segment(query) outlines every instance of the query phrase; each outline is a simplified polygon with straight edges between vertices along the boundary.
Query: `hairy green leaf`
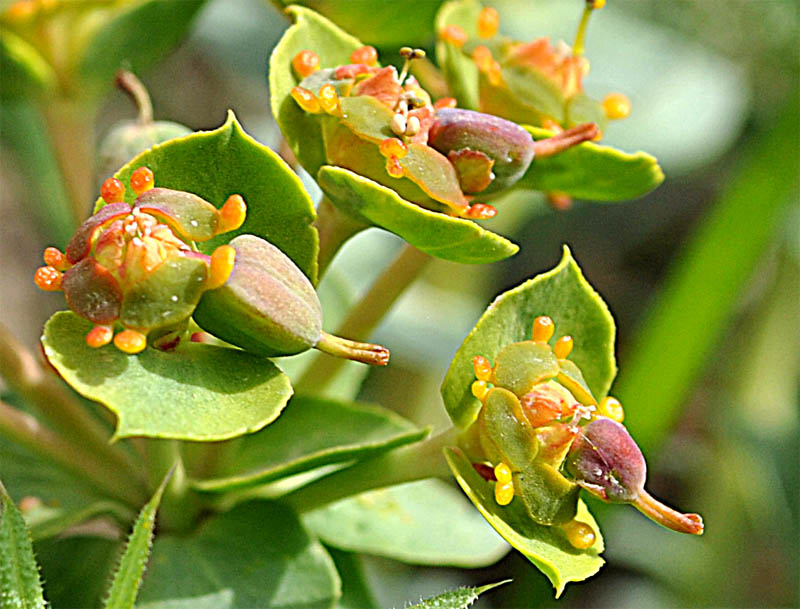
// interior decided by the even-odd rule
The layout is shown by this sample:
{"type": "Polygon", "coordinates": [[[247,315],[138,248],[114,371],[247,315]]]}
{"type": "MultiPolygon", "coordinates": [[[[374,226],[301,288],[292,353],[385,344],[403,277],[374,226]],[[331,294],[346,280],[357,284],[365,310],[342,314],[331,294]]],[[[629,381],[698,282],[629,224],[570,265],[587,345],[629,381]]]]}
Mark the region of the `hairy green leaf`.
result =
{"type": "Polygon", "coordinates": [[[15,609],[45,609],[46,606],[38,568],[32,546],[31,537],[21,514],[6,491],[5,487],[0,482],[0,599],[4,608],[15,609]]]}
{"type": "Polygon", "coordinates": [[[156,537],[147,576],[140,592],[141,606],[161,601],[156,607],[171,607],[167,603],[231,591],[233,596],[228,606],[234,609],[250,608],[329,609],[340,595],[340,582],[331,559],[320,543],[308,536],[292,510],[276,502],[256,501],[239,505],[230,511],[209,519],[192,536],[176,537],[165,535],[156,537]]]}
{"type": "Polygon", "coordinates": [[[516,500],[506,506],[499,506],[494,497],[493,483],[488,482],[477,473],[468,459],[458,449],[445,449],[445,456],[460,486],[480,512],[503,538],[524,555],[546,575],[556,590],[556,597],[560,596],[566,584],[572,581],[583,581],[598,571],[605,561],[598,555],[604,550],[603,541],[596,523],[582,501],[578,502],[577,520],[590,525],[598,536],[593,546],[586,550],[574,549],[559,528],[536,524],[530,517],[521,501],[516,500]]]}
{"type": "Polygon", "coordinates": [[[439,480],[424,480],[369,492],[343,500],[305,515],[304,523],[327,544],[343,549],[388,557],[411,564],[446,565],[474,568],[493,564],[507,552],[508,547],[486,524],[482,519],[453,487],[439,480]]]}
{"type": "Polygon", "coordinates": [[[563,335],[573,336],[574,348],[569,357],[582,371],[586,382],[598,401],[605,396],[616,373],[614,353],[615,325],[607,306],[585,278],[566,245],[562,259],[554,269],[531,279],[495,299],[462,344],[451,364],[441,389],[445,405],[452,419],[458,426],[466,427],[476,418],[481,403],[471,394],[471,384],[475,379],[472,363],[473,356],[481,355],[493,362],[500,350],[508,344],[530,339],[533,319],[541,315],[549,315],[555,323],[556,338],[563,335]]]}
{"type": "Polygon", "coordinates": [[[123,353],[111,345],[96,350],[86,345],[84,338],[93,325],[71,312],[55,313],[46,324],[42,340],[47,358],[69,384],[81,394],[104,404],[118,416],[115,438],[138,436],[204,441],[228,439],[261,429],[279,415],[292,393],[289,380],[269,359],[237,350],[183,341],[175,351],[165,352],[150,348],[134,356],[123,353]]]}
{"type": "Polygon", "coordinates": [[[166,475],[151,499],[141,510],[135,523],[126,547],[114,576],[105,604],[105,609],[132,609],[135,602],[149,556],[154,533],[156,514],[165,489],[172,475],[172,468],[166,475]]]}
{"type": "MultiPolygon", "coordinates": [[[[196,133],[160,144],[138,155],[114,175],[128,185],[130,176],[137,167],[148,166],[154,173],[156,186],[191,192],[220,207],[231,194],[240,194],[247,204],[247,216],[242,227],[199,244],[200,250],[208,254],[216,247],[244,233],[257,235],[267,240],[288,255],[312,282],[316,283],[318,239],[316,229],[311,225],[315,217],[312,201],[297,176],[278,155],[249,136],[230,111],[227,121],[216,130],[196,133]]],[[[135,197],[129,188],[126,199],[130,204],[135,197]]],[[[101,199],[97,200],[95,212],[106,203],[101,199]]]]}
{"type": "Polygon", "coordinates": [[[407,609],[466,609],[472,605],[478,598],[482,594],[494,588],[507,583],[509,580],[499,582],[478,587],[464,587],[449,591],[408,607],[407,609]]]}
{"type": "Polygon", "coordinates": [[[427,430],[419,429],[389,410],[364,404],[348,403],[310,397],[299,396],[292,399],[282,416],[273,424],[257,433],[244,438],[226,466],[214,479],[193,481],[192,486],[198,490],[223,492],[236,488],[246,488],[314,469],[321,466],[374,456],[387,450],[420,440],[427,434],[427,430]]]}
{"type": "Polygon", "coordinates": [[[318,179],[320,186],[334,205],[347,214],[371,225],[378,226],[398,235],[415,247],[435,257],[457,262],[475,264],[493,262],[509,257],[518,251],[518,247],[504,238],[483,228],[474,222],[425,209],[398,196],[394,191],[345,169],[325,165],[319,172],[318,179]]]}

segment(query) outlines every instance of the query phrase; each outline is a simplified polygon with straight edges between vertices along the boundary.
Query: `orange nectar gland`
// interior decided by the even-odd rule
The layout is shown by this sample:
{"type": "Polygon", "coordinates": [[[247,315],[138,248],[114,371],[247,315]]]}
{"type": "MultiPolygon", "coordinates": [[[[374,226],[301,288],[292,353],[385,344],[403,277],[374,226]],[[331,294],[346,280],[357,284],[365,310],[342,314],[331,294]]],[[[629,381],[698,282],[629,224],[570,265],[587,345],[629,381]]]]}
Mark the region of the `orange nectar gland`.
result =
{"type": "Polygon", "coordinates": [[[602,105],[606,115],[609,119],[614,120],[624,119],[630,115],[632,108],[631,103],[627,96],[621,93],[611,93],[604,98],[602,105]]]}
{"type": "Polygon", "coordinates": [[[485,72],[489,71],[493,62],[493,57],[491,51],[487,46],[479,45],[473,50],[473,60],[480,71],[485,72]]]}
{"type": "Polygon", "coordinates": [[[434,107],[436,110],[446,108],[456,108],[457,104],[457,100],[452,97],[443,97],[438,100],[434,103],[434,107]]]}
{"type": "Polygon", "coordinates": [[[100,193],[103,200],[107,203],[112,203],[121,202],[124,200],[125,188],[123,183],[117,179],[113,177],[106,179],[101,187],[100,193]]]}
{"type": "Polygon", "coordinates": [[[536,342],[548,342],[554,334],[554,321],[548,316],[539,316],[533,321],[532,336],[532,340],[536,342]]]}
{"type": "Polygon", "coordinates": [[[573,520],[562,525],[561,526],[570,544],[577,549],[587,549],[595,543],[596,535],[591,526],[585,523],[573,520]]]}
{"type": "Polygon", "coordinates": [[[497,209],[491,205],[482,203],[475,203],[466,209],[464,216],[473,219],[490,219],[497,215],[497,209]]]}
{"type": "Polygon", "coordinates": [[[292,59],[292,65],[297,74],[303,78],[308,76],[320,68],[320,58],[316,53],[310,50],[302,50],[292,59]]]}
{"type": "Polygon", "coordinates": [[[135,354],[144,350],[147,342],[146,336],[142,333],[135,330],[125,329],[114,337],[113,343],[119,350],[129,354],[135,354]]]}
{"type": "Polygon", "coordinates": [[[398,138],[385,138],[379,145],[379,151],[384,157],[389,158],[393,156],[399,159],[405,157],[408,153],[408,149],[406,144],[398,138]]]}
{"type": "Polygon", "coordinates": [[[394,178],[402,178],[404,175],[404,170],[397,156],[390,156],[386,162],[386,170],[389,175],[394,178]]]}
{"type": "Polygon", "coordinates": [[[472,361],[475,374],[479,380],[488,382],[491,381],[493,370],[489,360],[482,356],[477,355],[474,356],[472,361]]]}
{"type": "Polygon", "coordinates": [[[85,340],[87,345],[93,348],[99,348],[108,344],[113,340],[113,330],[111,326],[97,325],[86,335],[85,340]]]}
{"type": "Polygon", "coordinates": [[[335,87],[331,84],[325,84],[320,88],[318,96],[319,102],[320,105],[325,112],[329,114],[335,115],[339,114],[339,98],[335,87]]]}
{"type": "Polygon", "coordinates": [[[290,92],[291,96],[300,107],[306,112],[314,114],[321,112],[321,108],[320,103],[311,91],[295,85],[290,92]]]}
{"type": "Polygon", "coordinates": [[[56,248],[54,247],[47,247],[44,251],[43,257],[45,264],[54,268],[58,271],[63,271],[67,269],[71,266],[67,260],[65,254],[56,248]]]}
{"type": "Polygon", "coordinates": [[[130,180],[131,188],[137,196],[153,188],[154,186],[154,173],[148,168],[143,166],[135,170],[132,174],[130,180]]]}
{"type": "Polygon", "coordinates": [[[598,405],[598,414],[609,418],[619,423],[622,423],[625,415],[623,406],[619,400],[611,396],[608,396],[602,399],[598,405]]]}
{"type": "Polygon", "coordinates": [[[512,475],[510,468],[504,463],[499,463],[494,469],[494,473],[497,480],[494,490],[495,498],[496,502],[501,506],[508,505],[513,500],[514,494],[514,489],[512,475]]]}
{"type": "Polygon", "coordinates": [[[34,279],[35,284],[41,289],[45,291],[57,291],[61,289],[61,283],[62,275],[57,269],[52,266],[42,266],[35,272],[34,279]]]}
{"type": "Polygon", "coordinates": [[[492,86],[499,86],[503,83],[502,73],[502,69],[498,61],[492,61],[491,65],[488,70],[487,76],[489,81],[492,86]]]}
{"type": "Polygon", "coordinates": [[[369,66],[374,66],[377,62],[378,55],[375,48],[369,45],[365,45],[357,49],[351,53],[350,58],[351,63],[356,64],[365,64],[369,66]]]}
{"type": "Polygon", "coordinates": [[[499,15],[496,9],[489,7],[485,7],[480,12],[477,21],[477,27],[479,36],[485,39],[493,37],[497,34],[499,27],[499,15]]]}
{"type": "Polygon", "coordinates": [[[459,48],[463,47],[467,40],[468,36],[465,30],[459,26],[450,24],[444,27],[440,33],[440,38],[446,42],[448,42],[459,48]]]}
{"type": "Polygon", "coordinates": [[[232,246],[228,245],[223,245],[216,248],[210,257],[210,264],[205,286],[207,290],[212,290],[223,286],[230,276],[234,268],[236,252],[232,246]]]}
{"type": "Polygon", "coordinates": [[[565,335],[557,340],[553,348],[554,353],[558,359],[566,359],[573,349],[574,343],[572,336],[565,335]]]}
{"type": "Polygon", "coordinates": [[[219,212],[219,223],[217,233],[222,233],[238,229],[242,226],[246,216],[247,207],[243,198],[237,194],[229,196],[219,212]]]}
{"type": "Polygon", "coordinates": [[[482,402],[484,401],[489,391],[489,388],[487,382],[483,380],[477,380],[472,383],[471,387],[471,391],[474,396],[475,397],[482,402]]]}

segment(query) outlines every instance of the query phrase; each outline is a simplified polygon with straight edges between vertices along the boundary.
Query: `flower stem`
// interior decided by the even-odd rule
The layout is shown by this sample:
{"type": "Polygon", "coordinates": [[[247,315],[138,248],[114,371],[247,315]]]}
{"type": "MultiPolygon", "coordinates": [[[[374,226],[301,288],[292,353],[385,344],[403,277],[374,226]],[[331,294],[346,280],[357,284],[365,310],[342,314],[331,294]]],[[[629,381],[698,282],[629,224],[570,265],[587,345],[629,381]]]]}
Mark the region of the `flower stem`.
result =
{"type": "Polygon", "coordinates": [[[287,494],[282,499],[300,513],[306,512],[323,507],[333,502],[371,490],[433,477],[449,477],[450,471],[443,454],[443,449],[454,444],[458,433],[455,428],[451,427],[445,431],[421,442],[401,447],[373,458],[361,461],[346,469],[335,472],[287,494]]]}
{"type": "Polygon", "coordinates": [[[152,124],[153,120],[153,112],[152,103],[148,91],[140,80],[131,72],[124,70],[119,70],[115,77],[115,82],[116,86],[126,93],[132,99],[138,110],[138,119],[140,124],[146,126],[152,124]]]}
{"type": "MultiPolygon", "coordinates": [[[[365,340],[390,309],[396,300],[403,292],[420,274],[431,260],[431,256],[407,244],[390,266],[386,268],[369,289],[359,304],[353,308],[346,319],[336,330],[336,336],[344,336],[356,340],[365,340]]],[[[333,358],[318,354],[295,385],[297,391],[309,390],[320,391],[331,382],[346,361],[340,358],[333,358]]]]}
{"type": "Polygon", "coordinates": [[[368,226],[345,215],[336,209],[326,196],[324,196],[317,209],[317,218],[314,224],[318,231],[319,235],[318,278],[322,277],[336,254],[345,242],[368,226]]]}

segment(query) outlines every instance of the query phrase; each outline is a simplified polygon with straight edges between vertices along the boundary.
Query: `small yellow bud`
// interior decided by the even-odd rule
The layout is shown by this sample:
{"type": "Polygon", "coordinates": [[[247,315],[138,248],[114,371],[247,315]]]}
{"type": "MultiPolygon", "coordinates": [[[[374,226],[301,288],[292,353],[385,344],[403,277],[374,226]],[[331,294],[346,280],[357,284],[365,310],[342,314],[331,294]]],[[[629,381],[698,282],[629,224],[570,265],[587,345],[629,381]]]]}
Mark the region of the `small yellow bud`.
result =
{"type": "Polygon", "coordinates": [[[412,137],[419,133],[421,127],[419,119],[417,116],[410,116],[407,120],[405,135],[412,137]]]}
{"type": "Polygon", "coordinates": [[[619,400],[611,396],[607,396],[601,400],[598,406],[598,414],[609,418],[619,423],[621,423],[624,419],[624,408],[619,400]]]}
{"type": "Polygon", "coordinates": [[[495,485],[494,490],[495,499],[498,505],[504,506],[510,504],[514,497],[514,487],[512,482],[508,482],[502,483],[498,481],[495,485]]]}
{"type": "Polygon", "coordinates": [[[477,22],[477,27],[479,36],[485,39],[490,38],[497,34],[499,27],[499,15],[496,9],[489,7],[485,7],[480,11],[477,22]]]}
{"type": "Polygon", "coordinates": [[[627,96],[621,93],[611,93],[604,98],[602,105],[607,117],[612,120],[617,120],[626,118],[630,113],[632,109],[631,103],[627,96]]]}
{"type": "Polygon", "coordinates": [[[406,116],[402,113],[398,112],[393,115],[391,122],[391,128],[394,133],[398,135],[404,135],[406,130],[407,125],[407,121],[406,116]]]}
{"type": "Polygon", "coordinates": [[[472,364],[473,362],[473,368],[476,376],[479,380],[490,381],[492,376],[492,367],[488,359],[482,356],[478,355],[473,357],[472,364]]]}
{"type": "Polygon", "coordinates": [[[114,344],[119,350],[129,354],[135,354],[144,350],[147,343],[146,336],[137,330],[126,329],[119,333],[114,338],[114,344]]]}
{"type": "Polygon", "coordinates": [[[554,334],[554,321],[548,316],[539,316],[533,321],[532,340],[536,342],[548,342],[554,334]]]}
{"type": "Polygon", "coordinates": [[[512,481],[512,473],[510,469],[506,463],[500,462],[494,469],[494,473],[496,478],[499,483],[506,483],[512,481]]]}
{"type": "Polygon", "coordinates": [[[573,520],[561,526],[565,533],[567,539],[572,546],[578,549],[587,549],[595,543],[596,535],[592,527],[585,523],[573,520]]]}
{"type": "Polygon", "coordinates": [[[486,381],[482,380],[477,380],[472,383],[471,387],[471,391],[474,396],[479,400],[483,402],[487,394],[488,394],[489,388],[486,381]]]}

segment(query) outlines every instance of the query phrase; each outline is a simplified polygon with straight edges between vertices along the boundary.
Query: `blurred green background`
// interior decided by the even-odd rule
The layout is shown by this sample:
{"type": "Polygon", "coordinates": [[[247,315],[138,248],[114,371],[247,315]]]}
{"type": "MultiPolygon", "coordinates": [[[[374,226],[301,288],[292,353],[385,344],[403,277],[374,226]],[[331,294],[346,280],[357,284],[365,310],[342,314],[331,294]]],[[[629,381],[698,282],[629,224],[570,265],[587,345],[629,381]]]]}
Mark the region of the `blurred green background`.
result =
{"type": "MultiPolygon", "coordinates": [[[[547,580],[515,552],[483,571],[425,568],[369,557],[363,563],[380,606],[397,606],[458,584],[478,584],[512,577],[514,582],[487,595],[480,607],[797,607],[800,603],[798,573],[798,398],[800,394],[800,236],[799,151],[800,10],[795,0],[610,0],[590,24],[586,51],[593,67],[584,86],[594,98],[616,89],[630,96],[634,113],[606,130],[606,142],[627,150],[643,149],[658,157],[667,176],[663,186],[640,200],[614,205],[576,201],[568,212],[552,212],[541,196],[509,196],[490,226],[521,244],[519,255],[492,266],[470,267],[436,260],[379,327],[374,338],[392,348],[393,366],[368,375],[358,397],[393,407],[419,423],[444,426],[446,417],[437,390],[454,352],[493,296],[556,264],[565,242],[617,318],[619,375],[612,392],[626,405],[626,423],[649,459],[649,491],[672,505],[704,515],[707,533],[696,539],[661,530],[630,508],[591,504],[605,534],[607,566],[589,582],[571,585],[556,604],[547,580]]],[[[268,54],[289,22],[266,0],[209,0],[180,48],[141,76],[153,97],[156,117],[204,130],[220,125],[233,107],[247,132],[277,148],[281,137],[270,116],[265,74],[268,54]]],[[[50,312],[63,308],[63,295],[38,292],[31,280],[45,246],[59,242],[68,228],[54,211],[62,194],[40,118],[29,102],[4,100],[0,117],[0,227],[0,307],[4,323],[32,348],[50,312]]],[[[403,42],[424,45],[432,52],[434,0],[392,3],[373,0],[331,1],[308,1],[363,39],[390,52],[403,42]],[[382,38],[374,39],[382,24],[388,28],[382,38]]],[[[341,294],[363,291],[401,244],[396,237],[371,229],[346,245],[321,286],[329,328],[343,315],[341,294]]],[[[491,3],[500,11],[502,31],[524,41],[543,36],[571,41],[582,6],[581,0],[508,0],[491,3]]],[[[115,122],[135,115],[129,100],[116,91],[105,98],[94,129],[98,140],[115,122]]]]}

